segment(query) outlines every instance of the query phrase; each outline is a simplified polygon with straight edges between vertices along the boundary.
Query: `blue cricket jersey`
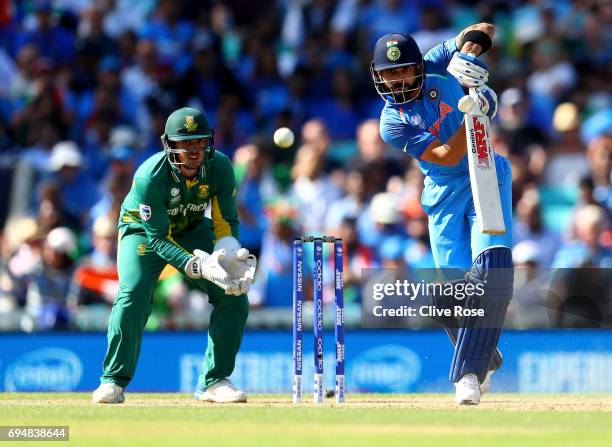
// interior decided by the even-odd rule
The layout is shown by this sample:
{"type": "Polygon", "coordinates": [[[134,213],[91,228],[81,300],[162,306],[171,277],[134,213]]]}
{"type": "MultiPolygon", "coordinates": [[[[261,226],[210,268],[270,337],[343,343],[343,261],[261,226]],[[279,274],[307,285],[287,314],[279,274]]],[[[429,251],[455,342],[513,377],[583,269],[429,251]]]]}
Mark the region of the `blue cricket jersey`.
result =
{"type": "MultiPolygon", "coordinates": [[[[380,126],[380,134],[384,141],[419,159],[429,144],[436,139],[445,144],[461,125],[464,114],[458,110],[457,105],[459,100],[465,95],[459,82],[446,71],[453,54],[458,51],[456,47],[455,37],[433,47],[424,57],[424,67],[425,77],[421,97],[407,103],[398,105],[386,103],[381,113],[380,126]]],[[[423,173],[428,176],[435,177],[442,175],[466,175],[468,171],[467,156],[457,166],[447,167],[420,160],[420,166],[423,173]]]]}
{"type": "Polygon", "coordinates": [[[477,255],[487,248],[497,245],[511,247],[512,210],[511,193],[511,169],[508,160],[496,153],[495,157],[501,203],[507,232],[503,235],[490,235],[479,233],[471,191],[467,155],[456,166],[442,166],[420,159],[426,148],[436,139],[445,144],[460,127],[464,116],[457,108],[458,101],[465,95],[459,82],[445,70],[457,49],[454,37],[436,46],[424,56],[425,80],[420,98],[401,105],[386,103],[381,113],[380,134],[384,141],[419,159],[420,167],[425,176],[424,188],[421,200],[423,209],[427,214],[432,253],[437,267],[469,268],[477,255]]]}

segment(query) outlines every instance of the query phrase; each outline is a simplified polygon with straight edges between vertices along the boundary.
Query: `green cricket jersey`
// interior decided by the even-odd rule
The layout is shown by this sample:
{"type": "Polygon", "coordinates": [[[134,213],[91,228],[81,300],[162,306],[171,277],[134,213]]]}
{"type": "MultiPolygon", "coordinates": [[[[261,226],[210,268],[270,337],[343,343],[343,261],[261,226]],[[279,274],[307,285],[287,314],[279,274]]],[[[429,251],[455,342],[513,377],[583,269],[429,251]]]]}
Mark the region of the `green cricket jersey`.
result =
{"type": "Polygon", "coordinates": [[[235,204],[236,188],[235,178],[232,164],[226,155],[216,151],[213,159],[207,163],[207,169],[201,167],[199,175],[190,182],[171,165],[164,152],[157,153],[146,160],[136,171],[131,189],[122,203],[119,225],[120,235],[138,232],[146,234],[151,248],[163,259],[182,272],[192,254],[174,240],[174,236],[187,233],[201,224],[210,223],[216,239],[230,234],[239,240],[239,223],[235,204]],[[205,210],[210,203],[211,209],[211,219],[205,216],[205,210]]]}

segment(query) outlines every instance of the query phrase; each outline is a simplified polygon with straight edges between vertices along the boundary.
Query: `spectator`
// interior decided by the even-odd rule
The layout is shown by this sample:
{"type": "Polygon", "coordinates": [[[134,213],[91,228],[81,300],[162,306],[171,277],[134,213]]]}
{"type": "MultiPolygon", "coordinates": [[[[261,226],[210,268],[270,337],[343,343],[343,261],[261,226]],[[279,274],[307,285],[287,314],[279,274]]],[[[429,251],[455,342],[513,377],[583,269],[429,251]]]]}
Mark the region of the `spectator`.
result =
{"type": "Polygon", "coordinates": [[[60,192],[62,211],[76,221],[82,224],[86,221],[90,208],[96,203],[97,197],[95,182],[83,171],[84,165],[84,161],[77,146],[73,142],[67,141],[57,143],[53,149],[49,163],[49,169],[52,173],[50,181],[57,185],[60,192]]]}
{"type": "Polygon", "coordinates": [[[414,269],[421,268],[435,268],[435,264],[433,259],[433,255],[429,241],[428,222],[427,217],[420,205],[420,202],[412,201],[404,201],[402,205],[402,210],[405,217],[405,221],[407,238],[404,249],[404,260],[409,267],[414,269]]]}
{"type": "Polygon", "coordinates": [[[11,124],[16,142],[20,145],[28,147],[35,143],[39,137],[40,123],[51,123],[60,130],[61,137],[66,134],[73,115],[71,106],[72,98],[69,91],[55,82],[55,68],[51,60],[43,59],[37,59],[34,70],[34,78],[32,86],[34,95],[29,102],[20,107],[16,108],[11,118],[11,124]]]}
{"type": "Polygon", "coordinates": [[[332,181],[330,177],[323,172],[324,159],[316,147],[312,145],[302,145],[296,155],[296,160],[292,170],[292,177],[294,181],[289,194],[291,200],[299,210],[299,220],[303,227],[304,234],[321,233],[324,229],[325,217],[331,204],[340,197],[340,190],[332,181]]]}
{"type": "Polygon", "coordinates": [[[148,124],[149,116],[145,102],[146,98],[154,94],[158,87],[157,82],[158,57],[156,45],[154,41],[145,39],[138,42],[136,52],[136,62],[122,72],[122,80],[123,88],[134,96],[137,109],[137,113],[136,122],[141,131],[146,131],[150,129],[150,125],[148,124]]]}
{"type": "Polygon", "coordinates": [[[287,298],[286,294],[273,292],[281,290],[290,290],[292,286],[292,245],[293,239],[299,233],[296,221],[299,212],[285,201],[279,201],[268,208],[269,229],[264,235],[262,244],[261,255],[258,262],[258,272],[253,286],[249,295],[249,301],[252,306],[281,307],[290,307],[291,303],[287,298]]]}
{"type": "Polygon", "coordinates": [[[406,160],[393,158],[389,151],[389,147],[384,142],[380,136],[378,119],[368,119],[360,124],[357,130],[357,143],[358,155],[352,159],[352,162],[367,163],[366,175],[367,195],[371,196],[379,192],[384,192],[388,179],[393,176],[403,176],[406,160]]]}
{"type": "Polygon", "coordinates": [[[576,237],[560,247],[553,263],[553,268],[590,267],[594,267],[609,268],[612,264],[612,249],[608,246],[603,245],[602,237],[605,231],[609,229],[609,222],[603,210],[599,206],[593,205],[586,205],[578,210],[574,219],[574,224],[576,237]]]}
{"type": "MultiPolygon", "coordinates": [[[[278,73],[276,55],[274,51],[270,48],[263,48],[256,54],[254,70],[249,80],[249,89],[250,99],[253,103],[256,115],[264,128],[266,124],[272,117],[286,108],[289,101],[289,92],[287,87],[278,73]]],[[[274,129],[267,129],[266,130],[271,131],[274,129]]]]}
{"type": "Polygon", "coordinates": [[[31,320],[32,328],[37,330],[54,329],[66,329],[69,325],[69,314],[66,304],[68,293],[73,272],[74,262],[72,257],[78,247],[75,236],[68,228],[60,227],[51,231],[47,236],[43,245],[41,260],[29,274],[22,276],[19,280],[26,283],[26,302],[25,309],[31,320]]]}
{"type": "Polygon", "coordinates": [[[182,72],[186,69],[189,59],[187,50],[193,36],[193,23],[184,19],[180,16],[183,0],[159,0],[156,9],[151,20],[147,21],[140,30],[140,38],[153,41],[159,50],[159,56],[160,62],[176,68],[178,72],[182,72]]]}
{"type": "Polygon", "coordinates": [[[366,181],[367,169],[366,165],[355,164],[351,167],[346,176],[344,187],[345,196],[331,203],[325,222],[325,226],[327,234],[334,234],[346,219],[356,218],[362,214],[367,207],[367,192],[366,181]]]}
{"type": "Polygon", "coordinates": [[[318,153],[322,156],[326,156],[331,143],[331,137],[324,122],[319,119],[312,119],[303,124],[301,135],[302,143],[310,145],[318,153]]]}
{"type": "Polygon", "coordinates": [[[241,224],[241,240],[242,246],[247,248],[258,257],[264,233],[267,229],[268,223],[265,214],[265,206],[277,197],[279,191],[270,169],[270,163],[269,156],[256,145],[251,144],[239,147],[234,157],[234,167],[243,167],[246,171],[238,187],[237,202],[238,213],[241,224]]]}
{"type": "Polygon", "coordinates": [[[376,248],[380,248],[386,239],[400,237],[405,239],[405,233],[403,228],[402,217],[399,211],[399,198],[394,194],[385,192],[376,194],[372,199],[369,207],[364,214],[362,222],[358,227],[360,240],[368,247],[376,248]]]}
{"type": "Polygon", "coordinates": [[[80,135],[87,129],[84,127],[91,123],[96,113],[100,113],[101,109],[110,108],[117,117],[113,119],[128,123],[134,124],[133,122],[137,111],[135,99],[132,93],[122,85],[120,77],[120,60],[115,56],[107,56],[99,62],[97,72],[97,88],[81,93],[79,101],[78,131],[80,135]],[[109,92],[106,97],[99,97],[104,92],[109,92]],[[100,93],[95,93],[97,89],[100,93]],[[112,102],[108,101],[112,98],[112,102]]]}
{"type": "Polygon", "coordinates": [[[40,56],[38,48],[34,44],[29,44],[21,47],[16,56],[16,65],[17,71],[12,79],[9,81],[8,86],[7,96],[11,103],[11,108],[21,108],[25,104],[30,102],[32,98],[36,95],[35,84],[37,61],[40,56]]]}
{"type": "Polygon", "coordinates": [[[332,73],[332,94],[328,97],[321,100],[311,103],[310,112],[310,116],[319,116],[326,125],[333,139],[342,140],[352,139],[354,135],[361,117],[357,105],[353,79],[352,74],[344,67],[337,67],[332,73]]]}
{"type": "Polygon", "coordinates": [[[514,291],[513,300],[507,315],[507,322],[512,322],[513,327],[526,328],[532,327],[547,328],[551,326],[550,312],[548,301],[548,294],[547,285],[551,279],[547,270],[542,270],[539,261],[541,257],[539,251],[541,247],[537,242],[530,240],[525,240],[515,245],[512,251],[515,269],[514,274],[514,291]]]}
{"type": "Polygon", "coordinates": [[[115,40],[109,37],[103,27],[104,19],[104,11],[99,5],[93,5],[83,11],[79,25],[78,32],[79,36],[76,43],[77,48],[94,56],[95,60],[99,60],[105,57],[117,54],[117,46],[115,40]]]}
{"type": "Polygon", "coordinates": [[[438,6],[429,5],[423,7],[421,14],[421,29],[411,34],[417,43],[423,55],[425,54],[436,45],[442,42],[455,37],[456,33],[448,27],[448,21],[444,13],[438,6]]]}
{"type": "Polygon", "coordinates": [[[47,182],[42,185],[40,192],[40,204],[37,211],[37,223],[41,234],[46,234],[56,227],[70,225],[70,226],[79,227],[80,222],[75,218],[65,213],[62,204],[61,192],[58,185],[52,182],[47,182]]]}
{"type": "Polygon", "coordinates": [[[567,61],[558,41],[551,38],[545,38],[536,44],[532,56],[532,61],[534,70],[528,79],[527,83],[530,93],[538,98],[555,101],[560,98],[566,93],[576,84],[576,73],[574,67],[567,61]]]}
{"type": "Polygon", "coordinates": [[[182,76],[179,86],[179,101],[186,104],[195,101],[199,101],[208,113],[214,113],[221,102],[221,97],[228,95],[234,95],[240,97],[244,96],[243,92],[239,83],[232,72],[217,56],[212,38],[208,35],[199,35],[194,38],[192,45],[194,52],[194,58],[191,65],[182,76]]]}
{"type": "Polygon", "coordinates": [[[54,123],[47,121],[40,123],[40,127],[36,133],[36,139],[33,145],[24,149],[22,152],[22,160],[27,163],[39,174],[43,173],[48,169],[48,165],[53,147],[60,141],[60,130],[54,123]]]}
{"type": "Polygon", "coordinates": [[[234,95],[223,96],[220,106],[217,110],[215,133],[215,144],[222,152],[231,157],[238,146],[247,143],[248,135],[253,133],[256,126],[251,115],[240,108],[240,101],[238,97],[234,95]]]}
{"type": "MultiPolygon", "coordinates": [[[[358,237],[357,230],[357,219],[353,216],[346,215],[343,219],[338,229],[332,233],[343,240],[344,270],[344,293],[345,303],[356,303],[361,301],[361,277],[362,269],[379,267],[379,263],[373,250],[362,244],[358,237]]],[[[328,289],[328,295],[333,297],[333,292],[328,289]]]]}
{"type": "Polygon", "coordinates": [[[72,84],[75,91],[80,92],[93,89],[96,83],[98,63],[104,58],[117,53],[117,47],[116,42],[107,36],[103,29],[103,21],[104,13],[102,9],[94,5],[83,11],[79,22],[78,31],[78,37],[75,42],[76,56],[76,63],[72,72],[72,84]]]}
{"type": "Polygon", "coordinates": [[[559,138],[551,144],[552,151],[547,161],[544,173],[544,179],[547,184],[561,186],[566,185],[577,184],[579,179],[588,174],[588,166],[583,145],[580,139],[579,126],[579,113],[576,105],[569,103],[563,103],[556,108],[553,120],[553,125],[556,131],[559,132],[559,138]]]}
{"type": "Polygon", "coordinates": [[[70,305],[75,311],[80,305],[103,304],[110,307],[115,299],[119,285],[116,261],[117,233],[117,227],[116,222],[108,217],[104,216],[97,218],[93,225],[92,238],[93,251],[87,256],[80,260],[73,277],[70,295],[70,305]]]}
{"type": "Polygon", "coordinates": [[[540,199],[538,192],[534,189],[527,189],[518,202],[516,208],[516,217],[513,223],[513,241],[515,245],[523,242],[528,241],[538,248],[537,253],[538,254],[537,261],[538,265],[547,268],[551,266],[557,250],[561,241],[558,235],[551,231],[546,229],[542,221],[542,215],[540,199]]]}
{"type": "Polygon", "coordinates": [[[108,0],[103,3],[105,7],[104,28],[105,32],[111,37],[121,39],[121,37],[136,30],[141,29],[142,25],[146,22],[148,16],[156,4],[156,0],[141,0],[137,2],[130,0],[108,0]]]}
{"type": "Polygon", "coordinates": [[[380,1],[372,2],[363,9],[360,16],[359,21],[361,27],[366,29],[368,33],[368,47],[373,48],[375,43],[378,38],[386,33],[391,29],[400,30],[405,33],[410,33],[418,27],[417,19],[421,14],[419,4],[404,2],[401,0],[382,0],[380,1]]]}
{"type": "Polygon", "coordinates": [[[594,189],[593,194],[595,199],[600,205],[609,210],[612,210],[612,135],[603,135],[590,141],[588,145],[587,154],[590,169],[594,185],[594,189]]]}
{"type": "Polygon", "coordinates": [[[120,147],[115,149],[111,153],[110,170],[105,181],[100,193],[101,198],[91,209],[89,216],[91,223],[106,215],[116,222],[119,216],[121,204],[131,187],[134,168],[132,152],[128,148],[120,147]]]}
{"type": "Polygon", "coordinates": [[[502,92],[500,96],[499,112],[498,116],[499,127],[499,131],[508,143],[510,147],[510,156],[525,156],[532,146],[541,146],[545,144],[545,137],[541,129],[536,126],[537,121],[531,118],[535,114],[531,107],[526,96],[517,88],[511,88],[502,92]]]}
{"type": "Polygon", "coordinates": [[[19,32],[15,38],[16,44],[16,51],[19,51],[23,46],[31,44],[35,45],[39,50],[42,56],[61,65],[69,65],[74,59],[74,36],[69,32],[63,28],[53,23],[52,14],[52,6],[50,0],[40,0],[35,2],[36,26],[33,30],[19,32]]]}
{"type": "Polygon", "coordinates": [[[40,262],[42,241],[41,232],[35,220],[31,218],[11,218],[7,223],[4,230],[1,255],[5,262],[0,263],[0,297],[2,297],[2,307],[7,310],[25,306],[27,290],[27,282],[22,280],[32,273],[40,262]]]}

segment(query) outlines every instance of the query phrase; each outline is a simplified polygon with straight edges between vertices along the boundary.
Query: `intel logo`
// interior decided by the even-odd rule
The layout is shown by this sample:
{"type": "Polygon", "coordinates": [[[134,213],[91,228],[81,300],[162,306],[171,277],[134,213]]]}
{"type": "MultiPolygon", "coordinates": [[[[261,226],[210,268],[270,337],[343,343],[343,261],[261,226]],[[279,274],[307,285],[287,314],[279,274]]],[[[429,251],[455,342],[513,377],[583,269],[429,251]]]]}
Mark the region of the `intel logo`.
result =
{"type": "Polygon", "coordinates": [[[368,350],[363,352],[353,360],[351,370],[347,375],[351,381],[351,388],[355,388],[361,391],[376,392],[407,392],[412,390],[412,386],[417,382],[421,372],[421,362],[417,354],[412,350],[396,345],[386,345],[368,350]]]}
{"type": "Polygon", "coordinates": [[[82,367],[80,359],[72,351],[61,348],[45,348],[27,352],[13,363],[8,366],[4,381],[4,387],[6,391],[69,391],[76,388],[82,377],[82,367]]]}

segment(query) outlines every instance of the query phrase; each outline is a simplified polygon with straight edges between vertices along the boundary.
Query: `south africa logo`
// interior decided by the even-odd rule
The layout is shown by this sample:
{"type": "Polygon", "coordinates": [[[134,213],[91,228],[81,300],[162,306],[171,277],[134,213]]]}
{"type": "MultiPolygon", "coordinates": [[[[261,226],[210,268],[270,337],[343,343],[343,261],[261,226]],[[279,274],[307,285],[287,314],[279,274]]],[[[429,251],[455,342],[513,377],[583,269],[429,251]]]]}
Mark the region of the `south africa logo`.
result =
{"type": "Polygon", "coordinates": [[[196,130],[197,128],[197,123],[192,115],[187,115],[185,118],[185,128],[186,128],[188,132],[192,132],[196,130]]]}
{"type": "Polygon", "coordinates": [[[139,206],[139,210],[140,216],[142,220],[147,221],[151,218],[152,214],[152,210],[150,206],[144,204],[140,204],[139,206]]]}
{"type": "Polygon", "coordinates": [[[198,193],[199,197],[203,198],[208,197],[208,192],[209,186],[207,185],[201,185],[200,184],[198,193]]]}
{"type": "Polygon", "coordinates": [[[401,54],[399,48],[395,46],[392,46],[387,49],[387,56],[390,61],[396,61],[400,58],[401,54]]]}

